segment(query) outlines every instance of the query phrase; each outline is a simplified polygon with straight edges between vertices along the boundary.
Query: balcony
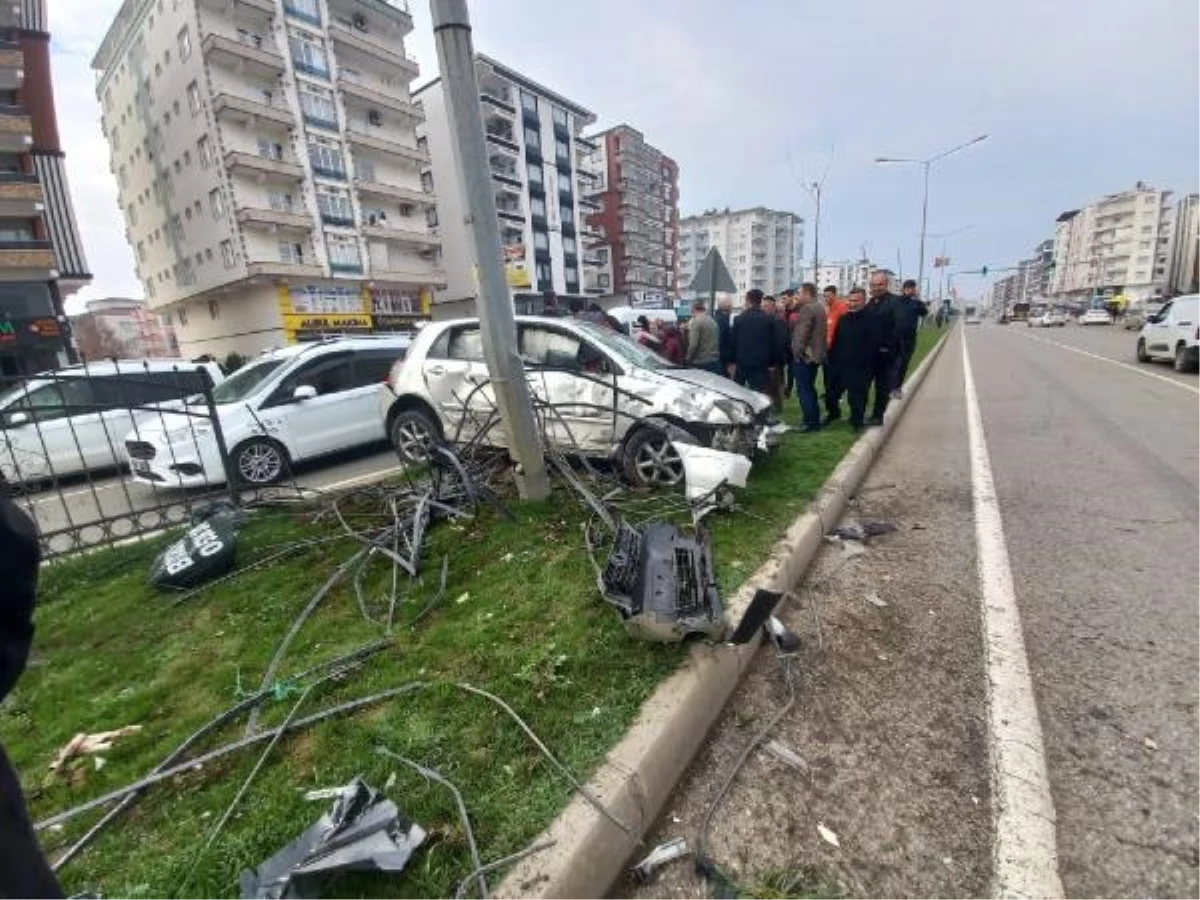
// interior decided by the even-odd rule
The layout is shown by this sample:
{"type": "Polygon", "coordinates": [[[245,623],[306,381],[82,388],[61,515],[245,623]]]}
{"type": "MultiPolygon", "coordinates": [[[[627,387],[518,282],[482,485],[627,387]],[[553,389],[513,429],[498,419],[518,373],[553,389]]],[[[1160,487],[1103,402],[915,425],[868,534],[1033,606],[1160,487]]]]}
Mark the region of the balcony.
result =
{"type": "Polygon", "coordinates": [[[484,112],[495,111],[505,114],[509,117],[515,117],[516,108],[512,101],[511,93],[498,87],[481,87],[480,100],[484,107],[484,112]]]}
{"type": "Polygon", "coordinates": [[[397,96],[371,87],[354,78],[348,77],[343,70],[337,80],[337,85],[346,96],[359,100],[372,107],[387,109],[405,116],[412,124],[424,121],[423,113],[416,105],[397,96]]]}
{"type": "Polygon", "coordinates": [[[5,280],[5,276],[12,276],[15,272],[34,273],[45,276],[57,267],[51,242],[47,240],[34,240],[32,241],[0,241],[0,279],[5,280]]]}
{"type": "Polygon", "coordinates": [[[351,16],[361,15],[364,10],[377,19],[381,16],[400,28],[405,35],[413,31],[413,23],[408,0],[331,0],[328,4],[331,15],[351,16]]]}
{"type": "Polygon", "coordinates": [[[304,263],[291,263],[279,261],[256,261],[248,263],[247,272],[249,277],[269,277],[285,279],[320,278],[324,273],[320,266],[304,263]]]}
{"type": "Polygon", "coordinates": [[[520,179],[519,175],[515,169],[504,169],[493,166],[491,172],[493,179],[498,182],[502,188],[510,188],[519,192],[523,185],[520,179]]]}
{"type": "Polygon", "coordinates": [[[209,33],[203,38],[202,49],[206,59],[212,63],[262,75],[277,77],[285,72],[285,64],[283,56],[276,52],[252,41],[245,42],[216,33],[209,33]]]}
{"type": "Polygon", "coordinates": [[[281,229],[308,231],[312,230],[312,219],[308,214],[294,211],[263,208],[244,207],[237,210],[236,217],[240,225],[251,227],[264,227],[272,230],[281,229]]]}
{"type": "Polygon", "coordinates": [[[272,159],[241,151],[228,151],[224,157],[225,167],[230,174],[251,176],[263,181],[301,182],[304,177],[303,168],[296,163],[272,159]]]}
{"type": "Polygon", "coordinates": [[[364,225],[362,229],[364,235],[368,237],[410,245],[422,248],[437,248],[441,246],[441,241],[438,235],[416,228],[412,228],[401,225],[393,225],[385,221],[364,225]]]}
{"type": "Polygon", "coordinates": [[[434,194],[417,189],[379,182],[355,179],[355,185],[359,192],[363,194],[386,197],[426,208],[436,207],[436,198],[434,194]]]}
{"type": "Polygon", "coordinates": [[[12,90],[20,87],[24,79],[24,62],[23,53],[18,49],[0,49],[0,89],[12,90]]]}
{"type": "Polygon", "coordinates": [[[312,25],[320,26],[321,22],[319,13],[315,14],[307,10],[301,8],[288,0],[284,0],[284,11],[286,15],[299,21],[312,25]]]}
{"type": "Polygon", "coordinates": [[[0,106],[0,150],[12,152],[18,152],[26,150],[32,143],[32,133],[31,120],[24,107],[14,106],[0,106]]]}
{"type": "Polygon", "coordinates": [[[225,13],[234,17],[238,14],[248,14],[255,17],[268,20],[274,15],[275,9],[271,0],[201,0],[203,6],[212,10],[225,13]]]}
{"type": "Polygon", "coordinates": [[[590,152],[594,152],[599,149],[599,144],[595,141],[580,135],[576,135],[575,140],[576,144],[583,149],[590,152]]]}
{"type": "Polygon", "coordinates": [[[434,264],[425,264],[416,260],[386,260],[378,263],[372,259],[371,268],[371,275],[374,280],[399,283],[409,285],[424,285],[440,288],[445,287],[447,282],[445,270],[434,264]]]}
{"type": "Polygon", "coordinates": [[[352,126],[348,130],[347,137],[352,144],[403,159],[407,162],[420,166],[428,165],[430,161],[430,154],[413,146],[409,146],[390,139],[375,136],[367,133],[359,127],[352,126]]]}
{"type": "Polygon", "coordinates": [[[400,41],[392,42],[386,37],[363,29],[349,27],[338,20],[329,24],[329,34],[335,43],[372,59],[377,62],[403,70],[408,76],[409,80],[416,79],[419,75],[419,66],[416,60],[398,49],[400,41]]]}
{"type": "Polygon", "coordinates": [[[490,127],[485,129],[485,139],[498,147],[514,154],[518,154],[520,149],[515,140],[512,131],[502,131],[494,130],[490,127]]]}
{"type": "Polygon", "coordinates": [[[217,118],[237,122],[248,127],[261,126],[275,126],[290,129],[295,126],[295,118],[290,108],[284,102],[260,100],[228,93],[219,93],[214,97],[213,104],[214,113],[217,118]]]}

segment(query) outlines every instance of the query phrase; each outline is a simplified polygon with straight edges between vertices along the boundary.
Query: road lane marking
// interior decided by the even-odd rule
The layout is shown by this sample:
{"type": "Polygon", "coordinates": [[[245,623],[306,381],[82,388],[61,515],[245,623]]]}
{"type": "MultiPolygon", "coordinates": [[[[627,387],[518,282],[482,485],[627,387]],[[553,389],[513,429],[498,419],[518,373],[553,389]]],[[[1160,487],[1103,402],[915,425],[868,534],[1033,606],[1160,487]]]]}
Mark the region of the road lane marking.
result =
{"type": "Polygon", "coordinates": [[[1043,742],[998,501],[966,341],[963,337],[963,362],[972,489],[987,668],[989,732],[994,836],[992,896],[1062,898],[1063,890],[1058,871],[1054,805],[1049,786],[1043,742]]]}
{"type": "Polygon", "coordinates": [[[1140,375],[1166,383],[1200,395],[1200,389],[1172,378],[1152,372],[1140,367],[1104,356],[1066,344],[1033,335],[1022,335],[1029,339],[1078,353],[1093,359],[1121,367],[1140,375]]]}

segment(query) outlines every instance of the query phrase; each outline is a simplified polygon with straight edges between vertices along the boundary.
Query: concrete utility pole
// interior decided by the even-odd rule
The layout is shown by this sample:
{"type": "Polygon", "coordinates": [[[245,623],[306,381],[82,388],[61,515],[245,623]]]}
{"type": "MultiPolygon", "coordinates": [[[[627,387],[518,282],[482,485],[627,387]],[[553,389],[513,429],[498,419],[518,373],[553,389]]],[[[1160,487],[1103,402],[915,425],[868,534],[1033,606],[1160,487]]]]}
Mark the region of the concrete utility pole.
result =
{"type": "Polygon", "coordinates": [[[549,495],[550,487],[523,366],[518,354],[515,316],[503,268],[499,228],[487,157],[468,10],[466,0],[430,0],[431,16],[454,141],[455,156],[463,181],[472,236],[478,264],[480,291],[477,302],[484,355],[510,456],[519,468],[517,481],[521,496],[534,501],[549,495]]]}

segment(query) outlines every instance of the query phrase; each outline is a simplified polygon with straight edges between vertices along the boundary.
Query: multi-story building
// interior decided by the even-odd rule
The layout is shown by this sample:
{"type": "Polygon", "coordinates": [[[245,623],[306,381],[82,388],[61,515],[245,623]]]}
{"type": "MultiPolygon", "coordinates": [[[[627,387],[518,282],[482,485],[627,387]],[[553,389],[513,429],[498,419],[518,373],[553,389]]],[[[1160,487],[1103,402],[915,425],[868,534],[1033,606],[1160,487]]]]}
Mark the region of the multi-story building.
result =
{"type": "MultiPolygon", "coordinates": [[[[599,288],[592,273],[603,267],[598,258],[587,254],[586,245],[595,232],[584,220],[600,207],[587,196],[597,177],[587,161],[598,145],[580,133],[596,119],[589,110],[486,55],[476,54],[476,72],[507,280],[514,303],[520,311],[540,311],[546,294],[553,293],[563,307],[573,298],[608,292],[599,288]]],[[[444,84],[438,78],[415,93],[425,118],[419,132],[432,157],[432,183],[437,190],[437,219],[446,265],[446,286],[436,294],[432,314],[441,318],[474,313],[479,287],[476,253],[467,220],[467,201],[457,159],[444,84]]]]}
{"type": "Polygon", "coordinates": [[[756,288],[768,294],[777,294],[800,281],[803,265],[804,220],[794,213],[771,210],[764,207],[756,207],[737,211],[709,209],[698,215],[681,219],[679,230],[679,285],[685,293],[711,246],[718,249],[737,288],[733,301],[739,305],[746,291],[756,288]]]}
{"type": "Polygon", "coordinates": [[[409,327],[434,287],[444,284],[437,236],[429,231],[428,212],[436,203],[421,183],[429,154],[417,144],[415,127],[422,117],[408,90],[419,69],[402,43],[414,25],[403,0],[126,0],[93,59],[105,131],[138,273],[152,309],[168,317],[186,355],[240,353],[328,334],[409,327]]]}
{"type": "Polygon", "coordinates": [[[1122,295],[1132,302],[1163,292],[1168,279],[1169,247],[1174,229],[1168,194],[1139,181],[1133,190],[1109,195],[1081,210],[1068,211],[1058,217],[1053,247],[1054,272],[1050,280],[1050,293],[1058,300],[1087,301],[1096,296],[1110,297],[1122,295]]]}
{"type": "Polygon", "coordinates": [[[1178,201],[1172,215],[1170,248],[1167,272],[1166,292],[1171,294],[1200,292],[1200,194],[1193,193],[1185,196],[1178,201]]]}
{"type": "Polygon", "coordinates": [[[84,359],[116,358],[169,358],[178,356],[179,348],[171,328],[164,323],[161,317],[149,311],[146,301],[137,299],[113,297],[87,301],[84,315],[72,318],[72,325],[80,354],[84,359]]]}
{"type": "Polygon", "coordinates": [[[801,281],[815,283],[820,291],[831,285],[837,287],[839,295],[843,296],[855,287],[867,288],[870,275],[877,267],[868,260],[820,263],[815,271],[810,264],[803,267],[801,281]]]}
{"type": "Polygon", "coordinates": [[[50,64],[49,38],[44,0],[27,0],[0,5],[0,375],[20,375],[57,367],[75,359],[62,300],[91,279],[75,221],[57,128],[50,64]]]}
{"type": "Polygon", "coordinates": [[[598,271],[590,288],[614,296],[634,307],[672,307],[678,290],[678,164],[645,141],[640,131],[622,124],[590,137],[598,147],[588,158],[589,166],[598,174],[587,195],[600,204],[600,210],[586,217],[586,223],[598,236],[585,242],[585,255],[606,269],[598,271]]]}

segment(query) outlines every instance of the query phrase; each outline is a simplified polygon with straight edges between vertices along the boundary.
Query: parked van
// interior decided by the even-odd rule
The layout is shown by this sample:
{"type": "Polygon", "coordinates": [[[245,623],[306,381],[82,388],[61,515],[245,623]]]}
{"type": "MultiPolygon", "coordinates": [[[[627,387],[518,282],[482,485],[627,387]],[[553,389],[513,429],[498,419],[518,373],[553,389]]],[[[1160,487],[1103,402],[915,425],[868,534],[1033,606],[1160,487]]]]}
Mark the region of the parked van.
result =
{"type": "Polygon", "coordinates": [[[124,437],[134,426],[136,418],[155,415],[155,409],[168,408],[225,380],[216,363],[195,363],[181,359],[98,362],[64,368],[22,380],[0,394],[0,477],[12,484],[34,484],[84,472],[115,468],[124,460],[124,437]]]}
{"type": "Polygon", "coordinates": [[[1200,363],[1200,294],[1179,296],[1165,304],[1156,314],[1148,316],[1138,336],[1136,355],[1139,362],[1162,361],[1171,361],[1178,372],[1197,370],[1200,363]]]}

